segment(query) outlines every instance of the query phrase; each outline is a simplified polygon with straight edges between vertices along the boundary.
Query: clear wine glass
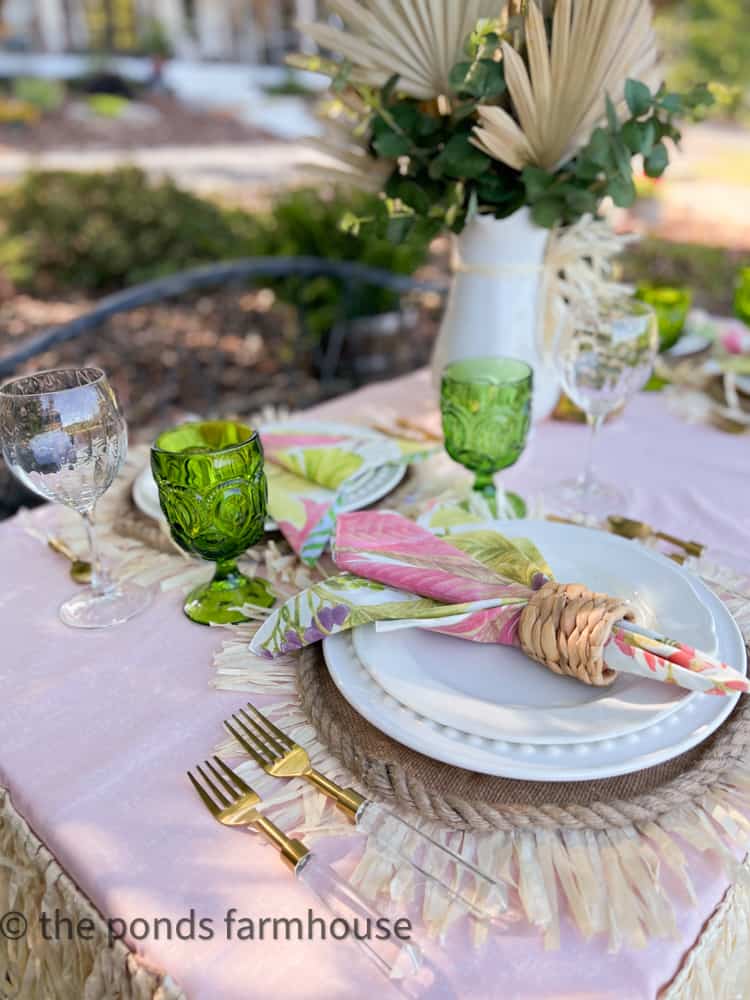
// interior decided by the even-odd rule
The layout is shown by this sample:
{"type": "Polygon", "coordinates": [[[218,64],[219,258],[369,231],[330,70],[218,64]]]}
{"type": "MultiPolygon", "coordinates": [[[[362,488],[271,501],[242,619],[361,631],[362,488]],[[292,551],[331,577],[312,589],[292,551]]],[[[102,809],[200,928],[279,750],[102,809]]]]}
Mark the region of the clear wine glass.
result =
{"type": "Polygon", "coordinates": [[[567,395],[586,415],[591,431],[589,450],[583,473],[577,479],[559,484],[543,492],[546,509],[552,512],[575,513],[599,517],[625,512],[628,497],[625,488],[599,480],[594,473],[595,448],[601,428],[607,416],[621,407],[647,383],[653,370],[659,347],[658,318],[650,305],[632,298],[584,301],[572,308],[566,325],[558,340],[555,351],[555,362],[562,385],[567,395]]]}
{"type": "Polygon", "coordinates": [[[93,520],[96,503],[111,485],[125,458],[127,447],[127,427],[105,373],[93,367],[47,371],[18,378],[0,387],[0,443],[8,466],[22,483],[41,496],[76,510],[84,518],[90,547],[92,572],[91,585],[81,589],[60,607],[60,617],[66,625],[79,628],[102,628],[124,622],[143,610],[151,602],[151,591],[131,583],[115,583],[103,568],[96,543],[93,520]]]}

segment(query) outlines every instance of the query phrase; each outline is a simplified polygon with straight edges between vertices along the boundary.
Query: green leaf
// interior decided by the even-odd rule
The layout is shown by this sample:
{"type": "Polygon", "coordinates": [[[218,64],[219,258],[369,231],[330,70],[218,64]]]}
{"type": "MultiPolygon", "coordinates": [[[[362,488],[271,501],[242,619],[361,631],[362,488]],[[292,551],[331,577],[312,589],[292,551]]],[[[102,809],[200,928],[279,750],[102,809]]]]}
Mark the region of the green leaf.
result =
{"type": "Polygon", "coordinates": [[[410,235],[413,229],[415,221],[414,216],[406,214],[392,215],[388,221],[386,233],[389,241],[395,244],[399,244],[405,241],[410,235]]]}
{"type": "Polygon", "coordinates": [[[443,175],[460,179],[472,180],[480,177],[489,170],[492,161],[487,155],[472,144],[470,140],[470,133],[460,133],[453,136],[446,144],[445,148],[432,164],[430,172],[434,178],[433,167],[439,170],[438,176],[443,175]]]}
{"type": "Polygon", "coordinates": [[[645,171],[648,177],[655,178],[661,177],[669,165],[669,154],[666,146],[662,143],[658,143],[654,147],[650,154],[645,160],[645,171]]]}
{"type": "Polygon", "coordinates": [[[604,171],[603,167],[597,164],[581,155],[578,159],[575,166],[575,175],[577,179],[585,183],[592,183],[598,181],[604,171]]]}
{"type": "Polygon", "coordinates": [[[619,176],[612,179],[608,187],[608,192],[617,206],[623,208],[631,207],[637,199],[637,191],[633,179],[627,180],[619,176]]]}
{"type": "Polygon", "coordinates": [[[650,89],[646,84],[636,80],[628,79],[625,88],[625,98],[631,113],[635,118],[639,118],[648,113],[651,108],[653,101],[650,89]]]}
{"type": "Polygon", "coordinates": [[[418,214],[424,216],[429,212],[433,199],[428,191],[413,179],[401,177],[397,172],[390,180],[386,187],[386,193],[388,197],[398,199],[418,214]]]}
{"type": "Polygon", "coordinates": [[[634,120],[630,120],[622,127],[621,138],[632,154],[636,154],[641,152],[644,139],[644,126],[634,120]]]}
{"type": "Polygon", "coordinates": [[[592,192],[586,189],[578,188],[570,186],[564,189],[565,202],[575,215],[582,216],[589,213],[596,213],[599,198],[592,192]]]}
{"type": "Polygon", "coordinates": [[[411,142],[408,138],[391,131],[385,131],[373,138],[373,147],[379,156],[386,159],[395,159],[409,154],[413,147],[411,142]]]}
{"type": "Polygon", "coordinates": [[[530,201],[537,201],[544,195],[554,182],[554,176],[542,169],[534,166],[530,166],[523,169],[522,177],[528,197],[530,201]]]}
{"type": "Polygon", "coordinates": [[[506,84],[503,63],[492,59],[482,58],[473,63],[461,62],[452,71],[450,77],[451,86],[459,94],[467,94],[478,99],[487,99],[499,97],[506,91],[506,84]]]}
{"type": "Polygon", "coordinates": [[[606,168],[610,165],[610,137],[604,129],[598,128],[594,132],[588,145],[583,152],[584,157],[599,167],[606,168]]]}
{"type": "Polygon", "coordinates": [[[606,107],[608,124],[610,133],[615,134],[620,131],[620,120],[616,109],[609,95],[606,95],[606,107]]]}
{"type": "Polygon", "coordinates": [[[536,224],[545,228],[552,228],[564,219],[565,213],[565,203],[561,199],[554,197],[546,197],[535,203],[532,207],[532,218],[536,224]]]}
{"type": "Polygon", "coordinates": [[[682,95],[674,93],[668,93],[659,102],[661,108],[671,114],[680,114],[683,110],[683,100],[682,95]]]}
{"type": "Polygon", "coordinates": [[[464,92],[464,85],[473,65],[472,61],[461,61],[456,64],[451,71],[449,77],[449,82],[452,89],[458,94],[464,92]]]}
{"type": "Polygon", "coordinates": [[[640,151],[644,157],[648,157],[653,150],[656,140],[656,127],[652,119],[641,126],[642,132],[642,139],[640,151]]]}
{"type": "Polygon", "coordinates": [[[632,174],[632,165],[630,151],[624,142],[619,138],[614,138],[612,144],[612,149],[619,174],[623,179],[627,180],[631,178],[632,174]]]}
{"type": "Polygon", "coordinates": [[[519,186],[524,193],[523,185],[520,185],[517,176],[513,178],[507,175],[501,175],[492,171],[482,175],[477,184],[477,190],[481,201],[493,204],[501,203],[514,196],[519,186]]]}

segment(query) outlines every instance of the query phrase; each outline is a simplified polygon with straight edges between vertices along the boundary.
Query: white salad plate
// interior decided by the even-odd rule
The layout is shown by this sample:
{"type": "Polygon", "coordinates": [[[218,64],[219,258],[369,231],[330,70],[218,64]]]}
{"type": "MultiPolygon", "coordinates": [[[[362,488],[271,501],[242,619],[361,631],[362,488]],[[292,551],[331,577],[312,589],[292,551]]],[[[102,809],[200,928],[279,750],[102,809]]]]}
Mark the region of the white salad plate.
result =
{"type": "MultiPolygon", "coordinates": [[[[693,694],[669,685],[622,675],[611,688],[596,689],[553,674],[512,648],[483,645],[420,630],[378,633],[370,626],[325,640],[324,653],[332,676],[342,694],[365,718],[393,738],[436,759],[475,771],[528,780],[569,781],[603,778],[647,768],[679,755],[707,738],[730,714],[740,696],[724,698],[693,694]]],[[[647,613],[647,624],[717,656],[743,672],[746,668],[745,646],[737,625],[722,603],[695,577],[662,556],[629,541],[584,528],[541,522],[513,522],[479,526],[495,528],[510,537],[529,537],[538,545],[557,577],[625,598],[647,613]]]]}
{"type": "MultiPolygon", "coordinates": [[[[356,511],[375,503],[396,488],[402,481],[406,473],[406,465],[393,463],[366,470],[361,475],[354,477],[344,492],[344,512],[356,511]]],[[[153,519],[165,521],[159,502],[158,488],[154,480],[150,467],[146,466],[135,479],[132,489],[133,501],[138,509],[153,519]]],[[[351,436],[354,430],[359,437],[387,440],[382,434],[369,428],[351,425],[316,421],[298,425],[290,423],[267,424],[262,430],[278,432],[302,428],[306,433],[338,434],[351,436]]],[[[276,526],[270,519],[265,530],[274,530],[276,526]]]]}

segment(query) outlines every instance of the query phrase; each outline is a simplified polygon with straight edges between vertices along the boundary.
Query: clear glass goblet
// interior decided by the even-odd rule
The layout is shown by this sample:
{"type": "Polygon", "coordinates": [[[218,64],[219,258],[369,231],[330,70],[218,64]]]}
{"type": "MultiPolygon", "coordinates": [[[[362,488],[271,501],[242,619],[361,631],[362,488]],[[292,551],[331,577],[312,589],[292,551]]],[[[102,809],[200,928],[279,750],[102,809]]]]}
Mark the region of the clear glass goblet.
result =
{"type": "Polygon", "coordinates": [[[659,348],[659,326],[656,314],[650,305],[633,298],[620,299],[584,302],[572,308],[568,321],[556,344],[555,363],[563,388],[568,396],[586,415],[591,431],[589,450],[583,473],[576,480],[566,481],[546,490],[543,495],[546,509],[553,513],[575,513],[599,517],[625,512],[628,499],[626,488],[598,480],[594,473],[595,448],[600,430],[608,415],[617,410],[646,385],[652,373],[659,348]]]}
{"type": "Polygon", "coordinates": [[[147,607],[153,597],[149,590],[131,583],[115,582],[102,566],[95,538],[94,515],[96,503],[112,484],[126,456],[127,428],[106,375],[99,368],[87,367],[47,371],[21,377],[0,386],[0,445],[9,468],[23,484],[41,496],[73,509],[83,516],[88,535],[92,572],[90,585],[81,589],[60,607],[60,618],[67,626],[90,629],[103,628],[125,622],[147,607]]]}

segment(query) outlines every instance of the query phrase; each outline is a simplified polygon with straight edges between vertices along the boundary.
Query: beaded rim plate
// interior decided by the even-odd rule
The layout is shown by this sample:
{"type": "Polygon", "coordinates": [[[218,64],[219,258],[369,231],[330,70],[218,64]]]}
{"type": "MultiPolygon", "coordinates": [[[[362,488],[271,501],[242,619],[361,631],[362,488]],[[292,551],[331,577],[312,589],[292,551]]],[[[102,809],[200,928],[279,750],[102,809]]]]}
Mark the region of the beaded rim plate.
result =
{"type": "MultiPolygon", "coordinates": [[[[425,707],[417,711],[390,695],[376,681],[357,655],[354,637],[348,632],[324,641],[324,655],[333,679],[343,696],[373,725],[403,744],[440,761],[482,773],[524,780],[564,781],[595,780],[635,772],[673,758],[702,742],[728,718],[740,695],[723,698],[700,695],[683,697],[671,713],[638,730],[602,739],[565,742],[512,742],[500,732],[493,739],[440,723],[427,716],[425,707]]],[[[744,671],[746,667],[746,650],[740,631],[724,605],[702,582],[683,571],[700,601],[713,617],[719,657],[744,671]]],[[[616,558],[622,545],[636,547],[629,542],[586,529],[560,525],[555,528],[588,536],[588,543],[597,545],[602,560],[616,558]]],[[[655,552],[637,548],[647,561],[669,562],[655,552]]],[[[545,555],[554,567],[555,554],[546,541],[545,555]]],[[[469,643],[463,643],[461,664],[472,652],[469,643]]],[[[529,523],[517,526],[519,534],[532,535],[529,523]]],[[[438,636],[434,638],[453,644],[460,641],[438,636]]],[[[565,686],[568,680],[550,675],[565,686]]]]}
{"type": "MultiPolygon", "coordinates": [[[[407,470],[406,464],[386,465],[368,471],[355,479],[345,493],[344,512],[356,511],[375,503],[397,488],[405,477],[407,470]]],[[[165,520],[159,503],[158,490],[149,466],[145,466],[134,480],[132,491],[133,501],[140,511],[155,520],[165,520]]],[[[383,436],[378,432],[364,426],[314,421],[304,424],[305,430],[315,432],[351,435],[354,430],[363,437],[379,438],[383,436]]],[[[264,429],[270,430],[284,429],[285,423],[267,425],[264,429]]],[[[266,524],[266,531],[276,530],[277,526],[270,517],[266,524]]],[[[297,426],[291,424],[285,426],[297,426]]]]}

